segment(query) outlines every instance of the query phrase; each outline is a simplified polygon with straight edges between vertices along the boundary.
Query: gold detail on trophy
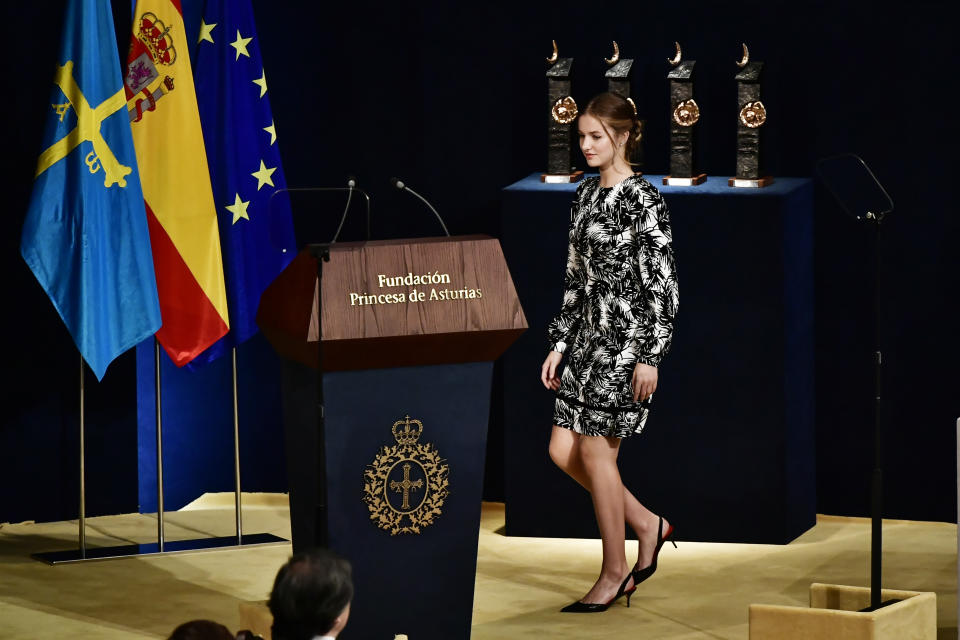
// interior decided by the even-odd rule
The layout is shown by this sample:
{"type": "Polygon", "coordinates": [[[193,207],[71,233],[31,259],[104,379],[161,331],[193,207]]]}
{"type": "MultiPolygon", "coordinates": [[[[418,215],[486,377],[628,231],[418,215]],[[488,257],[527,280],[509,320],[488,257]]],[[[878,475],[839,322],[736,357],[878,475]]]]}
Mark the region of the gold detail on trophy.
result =
{"type": "Polygon", "coordinates": [[[638,111],[636,106],[632,98],[628,97],[627,100],[630,104],[633,110],[634,114],[634,115],[638,115],[638,111]]]}
{"type": "Polygon", "coordinates": [[[673,120],[679,125],[683,127],[690,127],[697,123],[700,117],[700,110],[694,99],[688,99],[677,104],[673,112],[673,120]]]}
{"type": "Polygon", "coordinates": [[[408,416],[393,423],[392,432],[397,445],[381,447],[372,464],[364,470],[364,486],[363,499],[370,512],[370,518],[381,528],[393,535],[408,533],[419,534],[441,514],[444,501],[449,492],[449,467],[432,444],[417,444],[423,429],[423,423],[408,416]]]}
{"type": "Polygon", "coordinates": [[[552,107],[551,114],[554,121],[560,124],[569,124],[573,122],[578,115],[578,109],[575,101],[570,95],[557,100],[552,107]]]}
{"type": "Polygon", "coordinates": [[[618,45],[616,41],[613,41],[613,55],[609,58],[604,59],[608,65],[612,66],[618,63],[620,59],[620,53],[618,45]]]}
{"type": "Polygon", "coordinates": [[[765,107],[760,100],[749,102],[742,107],[739,116],[740,122],[745,126],[749,128],[757,128],[761,126],[766,122],[767,116],[765,107]]]}
{"type": "Polygon", "coordinates": [[[551,65],[557,62],[558,58],[558,49],[555,39],[552,42],[552,55],[545,60],[551,65]]]}
{"type": "Polygon", "coordinates": [[[749,60],[749,51],[747,45],[744,43],[742,43],[742,48],[743,52],[741,60],[736,62],[738,67],[743,68],[748,64],[749,60]]]}
{"type": "Polygon", "coordinates": [[[680,64],[682,57],[682,51],[679,42],[675,42],[675,54],[673,58],[668,58],[668,63],[672,65],[672,66],[676,66],[680,64]]]}

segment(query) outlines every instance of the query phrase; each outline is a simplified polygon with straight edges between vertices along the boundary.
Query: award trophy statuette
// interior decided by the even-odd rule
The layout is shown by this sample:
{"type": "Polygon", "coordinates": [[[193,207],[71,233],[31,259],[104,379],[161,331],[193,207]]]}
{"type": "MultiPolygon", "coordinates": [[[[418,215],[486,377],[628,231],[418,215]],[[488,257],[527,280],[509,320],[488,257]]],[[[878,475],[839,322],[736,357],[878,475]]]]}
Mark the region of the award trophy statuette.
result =
{"type": "Polygon", "coordinates": [[[673,67],[667,76],[670,81],[671,130],[670,174],[663,178],[663,185],[680,186],[695,186],[704,182],[707,176],[703,173],[695,175],[693,166],[694,126],[700,119],[700,110],[693,96],[693,73],[695,64],[693,60],[683,61],[680,43],[675,43],[676,52],[673,58],[667,60],[673,67]]]}
{"type": "Polygon", "coordinates": [[[773,183],[774,179],[770,176],[760,177],[760,132],[767,119],[766,109],[760,99],[760,78],[764,63],[749,60],[749,51],[746,43],[742,44],[743,54],[741,60],[736,63],[740,70],[736,76],[738,87],[738,115],[736,175],[728,180],[729,187],[763,188],[773,183]]]}
{"type": "Polygon", "coordinates": [[[571,144],[572,139],[571,126],[578,114],[577,105],[570,93],[571,86],[570,75],[573,58],[559,58],[557,46],[554,39],[552,55],[546,61],[552,66],[546,71],[547,82],[548,157],[546,173],[541,175],[541,181],[549,183],[574,183],[583,177],[583,171],[576,171],[572,165],[571,144]]]}
{"type": "MultiPolygon", "coordinates": [[[[630,103],[636,115],[638,109],[631,96],[631,88],[629,76],[632,67],[633,59],[621,59],[617,42],[613,40],[613,57],[604,59],[610,68],[604,73],[607,79],[609,92],[618,94],[626,98],[630,103]]],[[[628,159],[632,164],[634,169],[642,169],[644,156],[642,138],[645,121],[640,121],[641,132],[633,153],[628,159]]]]}

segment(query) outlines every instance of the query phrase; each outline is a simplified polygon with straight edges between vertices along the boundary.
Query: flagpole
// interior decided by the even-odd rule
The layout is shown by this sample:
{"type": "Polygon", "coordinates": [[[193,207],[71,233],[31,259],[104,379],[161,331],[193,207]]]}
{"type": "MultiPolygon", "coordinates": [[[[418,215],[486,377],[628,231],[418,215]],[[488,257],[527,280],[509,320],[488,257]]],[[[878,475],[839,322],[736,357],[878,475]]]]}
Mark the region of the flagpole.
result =
{"type": "Polygon", "coordinates": [[[80,417],[79,424],[80,428],[79,433],[79,540],[80,554],[81,558],[86,558],[85,529],[85,383],[84,360],[82,354],[80,354],[80,367],[79,390],[80,401],[79,408],[80,417]]]}
{"type": "Polygon", "coordinates": [[[237,545],[242,544],[242,515],[241,492],[240,457],[239,430],[238,395],[237,347],[235,345],[231,351],[232,355],[233,389],[234,444],[235,492],[235,505],[236,525],[237,545]]]}
{"type": "Polygon", "coordinates": [[[163,480],[162,428],[161,403],[161,366],[159,341],[155,338],[155,375],[156,389],[155,393],[156,405],[156,436],[157,458],[157,477],[158,515],[157,521],[158,529],[158,549],[161,554],[164,550],[164,523],[163,519],[164,509],[163,480]]]}

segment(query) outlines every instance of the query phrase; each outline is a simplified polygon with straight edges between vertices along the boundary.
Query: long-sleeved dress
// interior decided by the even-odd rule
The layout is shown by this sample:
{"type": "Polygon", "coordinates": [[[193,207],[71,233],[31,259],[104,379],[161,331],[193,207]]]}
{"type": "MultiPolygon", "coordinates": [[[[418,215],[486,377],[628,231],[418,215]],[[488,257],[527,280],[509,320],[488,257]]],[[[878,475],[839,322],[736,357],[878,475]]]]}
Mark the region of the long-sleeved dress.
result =
{"type": "Polygon", "coordinates": [[[557,393],[553,423],[586,435],[624,437],[643,430],[651,401],[633,402],[632,373],[638,361],[657,367],[671,345],[678,300],[678,290],[668,211],[661,194],[644,178],[634,174],[612,187],[601,187],[597,177],[588,178],[578,187],[571,214],[564,297],[560,313],[548,326],[549,349],[565,354],[566,364],[557,393]]]}

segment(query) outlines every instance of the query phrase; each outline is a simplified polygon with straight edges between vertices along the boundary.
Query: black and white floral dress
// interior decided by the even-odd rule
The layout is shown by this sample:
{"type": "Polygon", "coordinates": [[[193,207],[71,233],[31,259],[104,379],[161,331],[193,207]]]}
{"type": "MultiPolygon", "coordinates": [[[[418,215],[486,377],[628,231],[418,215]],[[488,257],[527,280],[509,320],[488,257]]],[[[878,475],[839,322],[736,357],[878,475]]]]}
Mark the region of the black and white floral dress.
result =
{"type": "Polygon", "coordinates": [[[579,186],[572,207],[564,294],[561,312],[548,326],[549,349],[563,353],[566,361],[555,405],[554,423],[584,435],[624,437],[642,431],[648,415],[650,400],[633,402],[631,378],[637,361],[657,367],[671,345],[678,292],[668,210],[660,193],[644,178],[634,174],[612,187],[601,187],[598,177],[587,178],[579,186]]]}

